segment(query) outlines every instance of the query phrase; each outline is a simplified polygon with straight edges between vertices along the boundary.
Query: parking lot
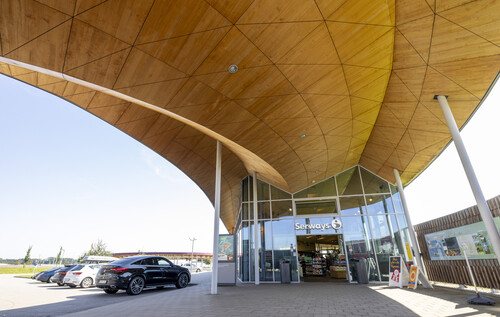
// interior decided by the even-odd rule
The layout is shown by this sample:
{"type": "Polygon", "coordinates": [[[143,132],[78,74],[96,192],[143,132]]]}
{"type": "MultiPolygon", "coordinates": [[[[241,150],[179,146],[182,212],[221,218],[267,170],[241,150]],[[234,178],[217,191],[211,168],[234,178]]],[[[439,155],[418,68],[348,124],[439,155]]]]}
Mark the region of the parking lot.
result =
{"type": "MultiPolygon", "coordinates": [[[[84,289],[79,287],[77,288],[70,288],[66,286],[59,286],[53,283],[45,283],[26,278],[17,278],[9,274],[2,274],[0,277],[0,316],[59,316],[71,313],[83,311],[108,305],[137,300],[160,294],[165,294],[178,291],[174,285],[168,286],[163,289],[148,289],[138,296],[131,296],[122,291],[112,295],[105,294],[102,290],[94,287],[84,289]]],[[[194,287],[199,283],[209,283],[210,279],[210,273],[192,273],[192,282],[189,287],[194,287]]]]}
{"type": "Polygon", "coordinates": [[[258,286],[251,284],[241,284],[235,287],[219,287],[219,295],[210,295],[210,272],[193,274],[192,283],[185,289],[176,289],[174,285],[161,289],[146,290],[138,296],[129,296],[123,291],[113,295],[106,294],[101,290],[94,288],[83,289],[79,288],[74,289],[6,275],[0,276],[0,317],[21,316],[45,317],[50,316],[80,317],[93,316],[191,316],[302,316],[419,316],[432,317],[455,316],[500,316],[500,297],[487,295],[497,301],[497,306],[472,306],[467,304],[466,299],[471,293],[456,289],[443,288],[410,290],[389,287],[385,284],[373,284],[363,285],[344,283],[321,283],[315,282],[295,284],[262,284],[258,286]]]}

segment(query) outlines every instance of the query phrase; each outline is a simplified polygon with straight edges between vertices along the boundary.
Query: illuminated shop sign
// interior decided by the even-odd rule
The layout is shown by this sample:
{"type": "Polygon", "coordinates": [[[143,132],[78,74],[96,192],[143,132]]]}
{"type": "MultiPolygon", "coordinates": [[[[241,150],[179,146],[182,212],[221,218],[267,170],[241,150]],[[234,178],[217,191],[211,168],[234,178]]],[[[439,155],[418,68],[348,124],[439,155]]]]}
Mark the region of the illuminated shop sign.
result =
{"type": "Polygon", "coordinates": [[[295,223],[295,230],[319,230],[323,231],[329,229],[338,230],[342,228],[342,222],[338,219],[334,219],[330,222],[326,223],[306,224],[295,223]]]}

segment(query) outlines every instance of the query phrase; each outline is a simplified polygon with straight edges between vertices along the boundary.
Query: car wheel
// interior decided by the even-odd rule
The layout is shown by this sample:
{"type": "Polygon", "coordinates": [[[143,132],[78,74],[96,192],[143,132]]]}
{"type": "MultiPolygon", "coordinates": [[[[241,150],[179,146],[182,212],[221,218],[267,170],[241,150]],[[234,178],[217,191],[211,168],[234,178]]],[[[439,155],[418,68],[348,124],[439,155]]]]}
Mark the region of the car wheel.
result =
{"type": "Polygon", "coordinates": [[[108,294],[114,294],[119,290],[117,289],[104,289],[104,292],[108,294]]]}
{"type": "Polygon", "coordinates": [[[201,269],[198,268],[196,271],[197,272],[201,272],[201,269]]]}
{"type": "Polygon", "coordinates": [[[59,286],[63,286],[65,284],[63,283],[57,283],[59,286]]]}
{"type": "Polygon", "coordinates": [[[185,288],[187,286],[189,282],[189,278],[187,274],[183,273],[181,273],[178,278],[175,284],[177,288],[185,288]]]}
{"type": "Polygon", "coordinates": [[[143,278],[139,276],[135,276],[130,282],[126,291],[128,295],[137,295],[141,293],[144,288],[144,286],[145,282],[143,278]]]}
{"type": "Polygon", "coordinates": [[[48,278],[50,279],[47,280],[47,283],[52,283],[53,281],[53,277],[52,276],[48,278]]]}
{"type": "Polygon", "coordinates": [[[87,288],[91,286],[93,281],[92,282],[92,278],[88,277],[87,277],[83,279],[80,285],[81,285],[82,288],[87,288]]]}

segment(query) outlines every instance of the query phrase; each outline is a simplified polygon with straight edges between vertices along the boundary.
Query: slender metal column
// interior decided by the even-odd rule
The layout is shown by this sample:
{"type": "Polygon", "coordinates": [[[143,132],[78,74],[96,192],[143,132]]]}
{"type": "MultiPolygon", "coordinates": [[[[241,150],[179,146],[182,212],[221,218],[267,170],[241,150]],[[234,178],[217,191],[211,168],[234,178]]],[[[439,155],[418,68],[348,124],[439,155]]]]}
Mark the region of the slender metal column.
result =
{"type": "Polygon", "coordinates": [[[259,237],[258,222],[257,189],[257,176],[255,170],[253,173],[253,202],[254,224],[254,259],[255,285],[260,285],[259,254],[258,250],[259,246],[259,237]]]}
{"type": "Polygon", "coordinates": [[[500,264],[500,235],[495,224],[489,208],[487,204],[480,186],[471,163],[454,118],[447,101],[446,96],[438,95],[437,99],[440,105],[458,153],[476,201],[480,214],[485,226],[494,251],[500,264]]]}
{"type": "Polygon", "coordinates": [[[220,208],[221,194],[221,150],[222,146],[220,141],[217,141],[216,167],[215,193],[215,201],[214,224],[213,247],[212,271],[211,294],[217,294],[218,274],[218,253],[219,231],[220,208]]]}
{"type": "Polygon", "coordinates": [[[421,256],[420,250],[414,229],[409,213],[409,210],[407,205],[403,187],[398,170],[394,168],[394,173],[396,180],[398,189],[403,207],[404,212],[408,226],[409,231],[410,239],[412,243],[414,252],[414,257],[420,270],[424,273],[427,278],[426,271],[422,261],[421,256]]]}

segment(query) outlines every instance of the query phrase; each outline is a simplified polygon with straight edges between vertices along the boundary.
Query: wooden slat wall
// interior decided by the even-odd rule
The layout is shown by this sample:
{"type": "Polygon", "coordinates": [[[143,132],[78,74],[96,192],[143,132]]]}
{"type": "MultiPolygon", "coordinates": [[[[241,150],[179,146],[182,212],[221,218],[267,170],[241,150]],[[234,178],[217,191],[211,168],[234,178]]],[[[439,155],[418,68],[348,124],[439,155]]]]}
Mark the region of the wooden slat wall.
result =
{"type": "MultiPolygon", "coordinates": [[[[467,285],[472,285],[472,281],[469,276],[465,260],[449,260],[431,261],[425,239],[425,235],[431,233],[471,224],[482,221],[477,206],[473,206],[455,213],[423,223],[414,226],[417,236],[418,241],[422,254],[424,264],[428,274],[429,279],[433,281],[467,285]]],[[[478,286],[479,287],[500,289],[500,266],[496,259],[491,259],[479,260],[473,259],[469,261],[478,286]]],[[[500,216],[500,196],[497,196],[487,201],[487,203],[494,218],[500,216]]]]}

